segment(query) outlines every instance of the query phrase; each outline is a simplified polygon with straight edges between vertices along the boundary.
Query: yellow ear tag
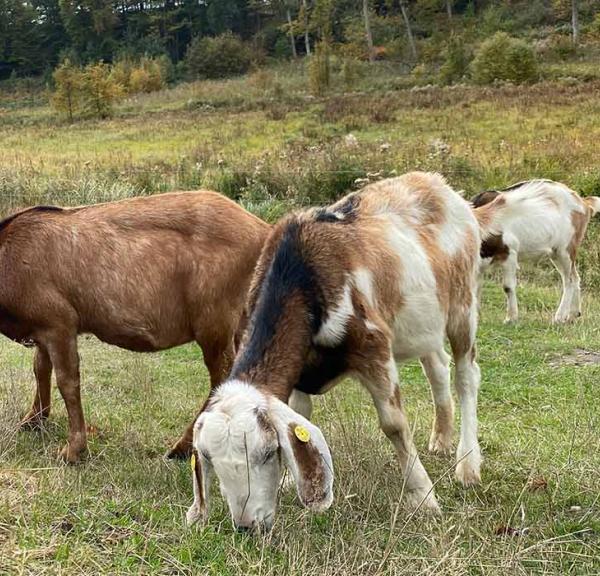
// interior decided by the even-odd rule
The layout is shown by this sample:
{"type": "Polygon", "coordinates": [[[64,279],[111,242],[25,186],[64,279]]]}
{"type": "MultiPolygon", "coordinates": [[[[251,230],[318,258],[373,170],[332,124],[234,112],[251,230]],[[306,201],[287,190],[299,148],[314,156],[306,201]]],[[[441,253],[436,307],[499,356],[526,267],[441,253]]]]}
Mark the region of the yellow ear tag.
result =
{"type": "Polygon", "coordinates": [[[309,442],[310,438],[310,433],[304,426],[298,425],[294,428],[295,435],[301,442],[305,443],[309,442]]]}
{"type": "Polygon", "coordinates": [[[190,463],[192,471],[195,472],[196,464],[196,456],[194,452],[191,456],[191,460],[190,463]]]}

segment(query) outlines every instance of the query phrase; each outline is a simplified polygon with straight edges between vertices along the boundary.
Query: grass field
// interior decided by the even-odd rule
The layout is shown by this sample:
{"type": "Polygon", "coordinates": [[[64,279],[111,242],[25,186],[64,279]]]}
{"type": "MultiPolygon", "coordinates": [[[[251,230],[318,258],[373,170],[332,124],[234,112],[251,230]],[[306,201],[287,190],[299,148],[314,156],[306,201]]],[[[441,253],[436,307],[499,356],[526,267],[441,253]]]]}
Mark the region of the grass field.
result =
{"type": "Polygon", "coordinates": [[[236,534],[216,489],[210,525],[205,529],[185,529],[184,514],[193,497],[188,463],[166,463],[161,455],[192,415],[199,399],[207,393],[208,378],[195,346],[188,346],[158,354],[140,355],[105,346],[92,339],[82,342],[83,398],[91,439],[89,461],[75,468],[57,464],[56,453],[66,438],[66,413],[58,392],[54,394],[54,410],[46,432],[15,432],[19,414],[27,409],[33,389],[30,351],[3,341],[0,350],[0,573],[13,574],[328,574],[595,574],[600,573],[600,416],[597,403],[600,365],[576,366],[568,361],[574,349],[600,350],[600,299],[587,292],[583,319],[570,326],[552,327],[549,322],[558,291],[529,284],[521,289],[525,306],[522,322],[516,326],[503,326],[502,289],[490,283],[485,292],[479,344],[483,380],[480,397],[481,442],[485,459],[482,486],[465,491],[452,480],[452,460],[427,454],[426,448],[432,409],[427,385],[416,363],[401,367],[402,386],[420,452],[434,482],[444,514],[440,520],[409,514],[402,508],[402,482],[391,446],[378,428],[376,415],[367,395],[354,382],[344,382],[318,402],[314,420],[322,427],[334,455],[336,478],[334,506],[326,513],[314,516],[302,509],[291,492],[283,495],[274,532],[264,539],[236,534]]]}
{"type": "MultiPolygon", "coordinates": [[[[478,345],[483,376],[480,400],[481,440],[484,458],[482,487],[465,491],[454,482],[452,460],[426,454],[432,407],[424,377],[416,363],[401,367],[402,385],[420,454],[434,482],[444,514],[440,520],[409,514],[402,507],[402,483],[392,449],[380,430],[369,398],[355,383],[345,382],[316,403],[315,421],[323,430],[333,452],[336,472],[335,503],[327,513],[313,516],[301,508],[292,493],[283,494],[276,526],[268,538],[249,538],[235,533],[217,491],[209,528],[186,530],[183,515],[193,498],[188,464],[163,461],[162,454],[188,421],[207,390],[207,374],[194,345],[150,355],[130,353],[81,338],[84,409],[89,427],[90,455],[85,465],[65,468],[55,458],[68,433],[64,404],[55,390],[53,412],[45,432],[16,432],[18,420],[29,406],[33,392],[32,351],[0,340],[0,574],[291,574],[300,576],[344,574],[496,575],[531,574],[600,574],[600,364],[582,365],[574,350],[600,351],[600,222],[592,222],[580,260],[584,289],[584,317],[570,326],[551,326],[550,319],[558,301],[558,280],[548,267],[522,270],[522,322],[504,327],[503,293],[497,284],[486,285],[478,345]]],[[[304,72],[277,69],[230,81],[187,84],[120,103],[112,119],[66,124],[54,116],[43,96],[25,100],[0,97],[0,213],[35,203],[81,204],[175,189],[210,187],[222,191],[270,221],[292,208],[331,200],[359,183],[416,168],[440,171],[467,194],[533,177],[556,178],[587,194],[600,194],[600,82],[551,81],[528,87],[425,87],[407,90],[391,74],[363,78],[351,93],[338,84],[329,96],[317,100],[306,93],[304,72]]]]}

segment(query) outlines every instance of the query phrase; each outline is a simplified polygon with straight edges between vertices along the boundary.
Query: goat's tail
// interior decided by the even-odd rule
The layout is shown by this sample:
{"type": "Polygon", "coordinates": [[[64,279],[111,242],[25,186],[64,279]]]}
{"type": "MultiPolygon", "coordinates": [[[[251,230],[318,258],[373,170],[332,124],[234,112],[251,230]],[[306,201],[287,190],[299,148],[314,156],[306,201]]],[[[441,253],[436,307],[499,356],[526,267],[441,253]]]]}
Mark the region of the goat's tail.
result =
{"type": "Polygon", "coordinates": [[[592,216],[600,212],[600,197],[592,196],[588,197],[584,197],[583,200],[588,207],[592,210],[592,216]]]}

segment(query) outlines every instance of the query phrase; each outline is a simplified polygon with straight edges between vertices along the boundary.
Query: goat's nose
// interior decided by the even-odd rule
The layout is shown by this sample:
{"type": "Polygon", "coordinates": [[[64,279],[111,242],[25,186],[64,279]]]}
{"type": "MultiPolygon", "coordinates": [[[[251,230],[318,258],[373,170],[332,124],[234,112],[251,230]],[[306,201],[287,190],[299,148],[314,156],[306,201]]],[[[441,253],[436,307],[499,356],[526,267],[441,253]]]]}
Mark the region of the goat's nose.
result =
{"type": "Polygon", "coordinates": [[[252,527],[250,526],[244,525],[240,525],[236,524],[235,527],[236,531],[239,533],[247,533],[251,531],[252,527]]]}

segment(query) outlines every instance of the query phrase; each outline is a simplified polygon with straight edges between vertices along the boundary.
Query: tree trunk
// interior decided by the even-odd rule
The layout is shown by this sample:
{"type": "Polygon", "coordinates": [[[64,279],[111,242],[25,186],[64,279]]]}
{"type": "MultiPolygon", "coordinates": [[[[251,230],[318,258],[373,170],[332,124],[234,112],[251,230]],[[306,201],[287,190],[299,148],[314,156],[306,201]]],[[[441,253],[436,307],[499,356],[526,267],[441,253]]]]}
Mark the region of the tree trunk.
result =
{"type": "Polygon", "coordinates": [[[363,0],[363,9],[365,28],[368,50],[369,61],[372,62],[374,61],[374,57],[373,42],[372,33],[370,25],[369,14],[369,0],[363,0]]]}
{"type": "Polygon", "coordinates": [[[307,4],[306,0],[302,0],[303,9],[304,13],[304,27],[305,31],[304,33],[306,53],[307,55],[311,55],[310,46],[310,42],[308,26],[308,13],[307,4]]]}
{"type": "Polygon", "coordinates": [[[448,18],[451,22],[452,18],[452,0],[446,0],[446,7],[448,18]]]}
{"type": "Polygon", "coordinates": [[[286,8],[286,12],[287,20],[289,28],[289,33],[290,39],[293,58],[295,59],[297,58],[297,54],[293,29],[293,26],[290,12],[289,8],[286,8]]]}
{"type": "Polygon", "coordinates": [[[405,23],[407,35],[413,59],[416,61],[417,59],[417,53],[416,46],[411,27],[405,0],[400,0],[400,6],[403,18],[405,23]]]}
{"type": "Polygon", "coordinates": [[[572,0],[572,38],[573,44],[577,45],[579,40],[579,27],[578,8],[578,4],[577,0],[572,0]]]}

